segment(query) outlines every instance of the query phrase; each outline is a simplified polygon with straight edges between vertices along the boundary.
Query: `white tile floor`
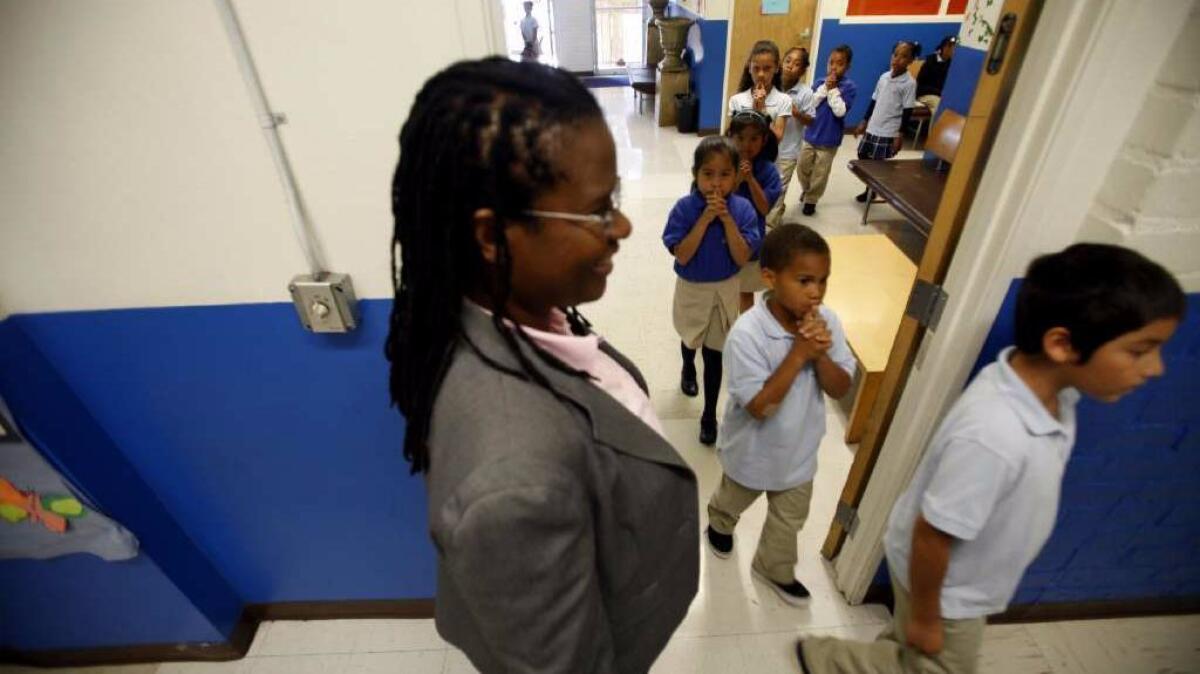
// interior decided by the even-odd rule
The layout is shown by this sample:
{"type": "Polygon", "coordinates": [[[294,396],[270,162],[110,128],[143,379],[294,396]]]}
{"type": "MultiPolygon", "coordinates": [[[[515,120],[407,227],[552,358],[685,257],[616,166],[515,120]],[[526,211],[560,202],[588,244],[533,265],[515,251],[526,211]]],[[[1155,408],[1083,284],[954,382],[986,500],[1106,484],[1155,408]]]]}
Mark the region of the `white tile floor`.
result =
{"type": "MultiPolygon", "coordinates": [[[[813,599],[803,608],[790,608],[750,577],[748,567],[765,514],[765,501],[754,504],[738,527],[735,554],[725,561],[703,552],[700,591],[682,625],[654,668],[655,673],[799,672],[792,658],[792,644],[799,634],[821,634],[872,639],[889,618],[883,606],[848,606],[832,585],[829,568],[818,553],[853,456],[842,441],[843,419],[838,411],[829,412],[827,437],[820,447],[818,472],[809,522],[799,537],[800,559],[796,575],[813,591],[813,599]]],[[[669,318],[673,278],[670,261],[660,242],[661,227],[673,202],[689,188],[691,153],[698,138],[653,126],[649,111],[639,117],[628,88],[597,89],[618,147],[625,210],[634,222],[634,233],[623,245],[605,298],[583,310],[600,331],[643,369],[667,433],[699,476],[701,512],[721,473],[713,452],[697,442],[700,401],[678,394],[679,346],[669,318]]],[[[219,664],[179,663],[75,670],[97,674],[384,674],[468,674],[475,671],[463,655],[441,640],[430,620],[339,620],[264,623],[247,659],[219,664]]],[[[1094,674],[1148,672],[1200,672],[1200,616],[992,626],[986,629],[981,666],[983,674],[1094,674]]],[[[862,187],[842,166],[853,154],[853,142],[846,141],[816,217],[803,219],[826,235],[874,232],[859,225],[861,207],[851,199],[862,187]]],[[[788,194],[789,216],[798,219],[798,187],[788,194]]],[[[885,207],[877,206],[879,218],[897,217],[885,207]]],[[[5,673],[44,671],[0,667],[5,673]]]]}

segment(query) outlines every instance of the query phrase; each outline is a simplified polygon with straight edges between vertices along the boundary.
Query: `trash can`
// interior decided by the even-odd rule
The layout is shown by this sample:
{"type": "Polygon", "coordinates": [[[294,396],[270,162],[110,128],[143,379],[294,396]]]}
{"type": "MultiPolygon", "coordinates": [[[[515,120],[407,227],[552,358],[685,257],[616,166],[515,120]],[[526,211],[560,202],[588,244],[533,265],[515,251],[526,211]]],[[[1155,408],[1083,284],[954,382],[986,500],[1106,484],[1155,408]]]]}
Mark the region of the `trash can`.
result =
{"type": "Polygon", "coordinates": [[[675,99],[675,107],[677,128],[680,133],[696,133],[698,126],[699,100],[692,92],[682,94],[676,94],[675,99]]]}

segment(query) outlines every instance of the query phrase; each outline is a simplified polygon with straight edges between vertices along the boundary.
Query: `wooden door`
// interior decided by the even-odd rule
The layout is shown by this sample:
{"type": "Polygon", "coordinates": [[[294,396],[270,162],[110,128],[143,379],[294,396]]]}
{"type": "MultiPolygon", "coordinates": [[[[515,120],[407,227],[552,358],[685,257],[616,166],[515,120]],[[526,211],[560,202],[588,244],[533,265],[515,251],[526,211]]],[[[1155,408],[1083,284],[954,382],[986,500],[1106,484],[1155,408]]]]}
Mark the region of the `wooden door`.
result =
{"type": "Polygon", "coordinates": [[[734,0],[731,10],[727,78],[722,106],[725,111],[729,97],[738,92],[737,88],[748,56],[755,42],[759,40],[771,40],[779,47],[781,57],[790,47],[801,46],[809,49],[811,59],[816,60],[816,54],[812,52],[812,36],[815,30],[817,0],[791,0],[788,15],[762,15],[761,10],[761,0],[734,0]]]}
{"type": "MultiPolygon", "coordinates": [[[[960,142],[916,276],[916,285],[924,283],[941,286],[980,180],[1042,6],[1042,0],[1006,0],[1001,12],[997,33],[991,44],[973,97],[960,142]]],[[[878,397],[839,500],[838,511],[822,550],[824,556],[831,559],[838,554],[876,463],[925,330],[917,319],[905,315],[898,331],[879,390],[878,397]]]]}

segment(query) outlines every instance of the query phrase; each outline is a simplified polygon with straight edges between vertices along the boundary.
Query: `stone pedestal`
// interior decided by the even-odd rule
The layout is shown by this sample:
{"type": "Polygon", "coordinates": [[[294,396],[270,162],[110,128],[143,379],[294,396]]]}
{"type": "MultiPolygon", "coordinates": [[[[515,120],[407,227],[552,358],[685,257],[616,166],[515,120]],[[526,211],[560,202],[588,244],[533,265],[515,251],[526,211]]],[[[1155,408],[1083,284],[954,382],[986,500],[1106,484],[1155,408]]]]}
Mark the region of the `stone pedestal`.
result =
{"type": "Polygon", "coordinates": [[[663,53],[663,58],[656,70],[656,80],[657,92],[655,116],[658,126],[673,126],[676,122],[675,95],[689,92],[689,70],[681,57],[686,45],[687,33],[694,21],[690,19],[678,18],[654,19],[660,31],[663,53]]]}
{"type": "Polygon", "coordinates": [[[659,69],[656,74],[657,95],[655,101],[655,116],[658,126],[663,127],[676,125],[675,94],[686,94],[690,88],[688,71],[665,72],[659,69]]]}

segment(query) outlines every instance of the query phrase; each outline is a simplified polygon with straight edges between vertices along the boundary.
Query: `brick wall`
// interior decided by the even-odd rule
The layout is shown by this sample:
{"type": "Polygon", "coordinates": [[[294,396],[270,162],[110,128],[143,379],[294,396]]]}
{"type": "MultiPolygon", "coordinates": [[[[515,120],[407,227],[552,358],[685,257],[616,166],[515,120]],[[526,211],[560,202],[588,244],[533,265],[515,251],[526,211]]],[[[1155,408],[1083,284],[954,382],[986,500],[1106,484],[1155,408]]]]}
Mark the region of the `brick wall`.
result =
{"type": "MultiPolygon", "coordinates": [[[[1148,96],[1144,102],[1138,120],[1109,171],[1102,189],[1091,209],[1080,234],[1081,240],[1117,243],[1135,248],[1163,264],[1177,274],[1189,292],[1200,292],[1200,2],[1193,6],[1188,25],[1177,39],[1148,96]]],[[[1117,139],[1096,139],[1103,143],[1117,139]]]]}

